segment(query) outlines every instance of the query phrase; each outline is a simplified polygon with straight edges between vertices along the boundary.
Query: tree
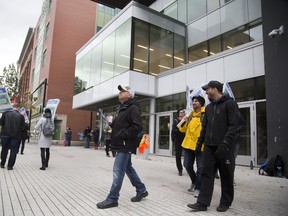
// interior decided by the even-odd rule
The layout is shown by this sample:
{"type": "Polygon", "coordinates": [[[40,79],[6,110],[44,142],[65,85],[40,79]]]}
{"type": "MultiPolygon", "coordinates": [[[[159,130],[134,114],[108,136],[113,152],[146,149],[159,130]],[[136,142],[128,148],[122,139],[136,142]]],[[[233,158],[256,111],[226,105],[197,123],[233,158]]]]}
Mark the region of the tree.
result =
{"type": "Polygon", "coordinates": [[[5,87],[6,87],[7,93],[11,100],[13,96],[16,96],[16,98],[19,94],[19,85],[18,74],[15,67],[13,63],[12,64],[11,66],[9,63],[8,71],[6,67],[5,67],[3,71],[3,75],[0,79],[0,86],[5,87]]]}

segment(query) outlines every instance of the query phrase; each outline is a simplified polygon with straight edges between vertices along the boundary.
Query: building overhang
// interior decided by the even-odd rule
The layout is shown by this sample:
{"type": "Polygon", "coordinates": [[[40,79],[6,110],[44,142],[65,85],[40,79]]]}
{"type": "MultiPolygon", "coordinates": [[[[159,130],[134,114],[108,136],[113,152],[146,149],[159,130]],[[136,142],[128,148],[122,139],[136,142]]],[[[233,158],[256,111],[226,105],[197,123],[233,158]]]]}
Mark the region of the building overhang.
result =
{"type": "Polygon", "coordinates": [[[128,71],[104,82],[90,88],[78,94],[73,96],[73,101],[72,108],[75,109],[95,111],[98,111],[98,109],[103,108],[114,106],[118,104],[118,93],[119,95],[118,85],[129,86],[135,90],[135,99],[140,100],[151,98],[155,98],[156,93],[155,88],[156,77],[151,75],[141,73],[132,71],[128,71]]]}
{"type": "MultiPolygon", "coordinates": [[[[117,8],[122,9],[132,1],[130,0],[115,0],[117,1],[113,0],[91,0],[91,1],[108,6],[113,8],[117,8]]],[[[148,7],[157,0],[136,0],[136,2],[137,2],[148,7]]]]}

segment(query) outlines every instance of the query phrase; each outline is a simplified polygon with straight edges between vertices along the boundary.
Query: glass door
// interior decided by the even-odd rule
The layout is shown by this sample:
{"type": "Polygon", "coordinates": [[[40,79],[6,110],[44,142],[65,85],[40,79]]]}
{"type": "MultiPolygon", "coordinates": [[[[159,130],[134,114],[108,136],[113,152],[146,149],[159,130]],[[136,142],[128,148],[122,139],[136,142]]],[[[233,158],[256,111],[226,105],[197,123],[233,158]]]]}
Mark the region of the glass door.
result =
{"type": "Polygon", "coordinates": [[[236,164],[241,165],[246,165],[250,166],[251,160],[254,166],[257,164],[256,157],[257,159],[256,142],[256,134],[255,130],[256,126],[256,116],[255,107],[254,103],[242,103],[244,104],[239,104],[239,109],[244,119],[244,124],[240,132],[240,145],[238,155],[236,159],[236,164]]]}
{"type": "Polygon", "coordinates": [[[172,113],[160,114],[157,115],[156,124],[156,154],[159,155],[168,156],[172,156],[172,141],[170,138],[171,131],[172,129],[173,117],[172,113]]]}

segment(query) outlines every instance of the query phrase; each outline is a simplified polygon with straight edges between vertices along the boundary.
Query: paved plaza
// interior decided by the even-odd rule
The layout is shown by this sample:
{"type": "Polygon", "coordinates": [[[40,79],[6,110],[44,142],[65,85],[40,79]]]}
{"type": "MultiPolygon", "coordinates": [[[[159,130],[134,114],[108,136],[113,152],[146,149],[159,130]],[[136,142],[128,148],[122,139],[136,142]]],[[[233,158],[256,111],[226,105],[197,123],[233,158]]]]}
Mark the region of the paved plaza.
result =
{"type": "Polygon", "coordinates": [[[288,216],[288,179],[272,177],[258,175],[258,169],[251,170],[249,167],[237,166],[235,173],[236,184],[234,203],[226,213],[218,213],[215,208],[219,205],[220,189],[220,181],[216,179],[212,202],[207,212],[193,212],[186,205],[196,201],[192,193],[186,191],[190,184],[188,175],[185,171],[183,176],[178,176],[174,157],[165,157],[150,155],[146,158],[142,155],[133,155],[132,162],[140,177],[146,185],[149,196],[138,203],[134,203],[129,200],[136,194],[126,175],[121,192],[118,207],[104,210],[97,209],[96,203],[105,199],[112,183],[112,169],[114,158],[105,156],[105,151],[101,149],[95,150],[93,148],[87,149],[79,146],[65,147],[55,145],[51,146],[51,157],[48,169],[44,171],[39,169],[41,165],[40,151],[36,143],[26,144],[24,155],[18,154],[14,170],[0,169],[0,215],[7,216],[29,216],[80,215],[87,216],[91,215],[136,216],[163,215],[167,216],[184,215],[281,215],[288,216]]]}

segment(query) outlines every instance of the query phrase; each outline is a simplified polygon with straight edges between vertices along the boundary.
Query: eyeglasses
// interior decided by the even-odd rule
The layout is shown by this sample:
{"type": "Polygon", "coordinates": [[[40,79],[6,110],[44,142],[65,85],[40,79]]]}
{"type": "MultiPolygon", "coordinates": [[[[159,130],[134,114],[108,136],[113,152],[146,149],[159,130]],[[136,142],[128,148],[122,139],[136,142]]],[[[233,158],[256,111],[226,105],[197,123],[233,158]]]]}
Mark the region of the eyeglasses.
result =
{"type": "Polygon", "coordinates": [[[178,113],[185,113],[185,111],[181,111],[178,113]]]}

